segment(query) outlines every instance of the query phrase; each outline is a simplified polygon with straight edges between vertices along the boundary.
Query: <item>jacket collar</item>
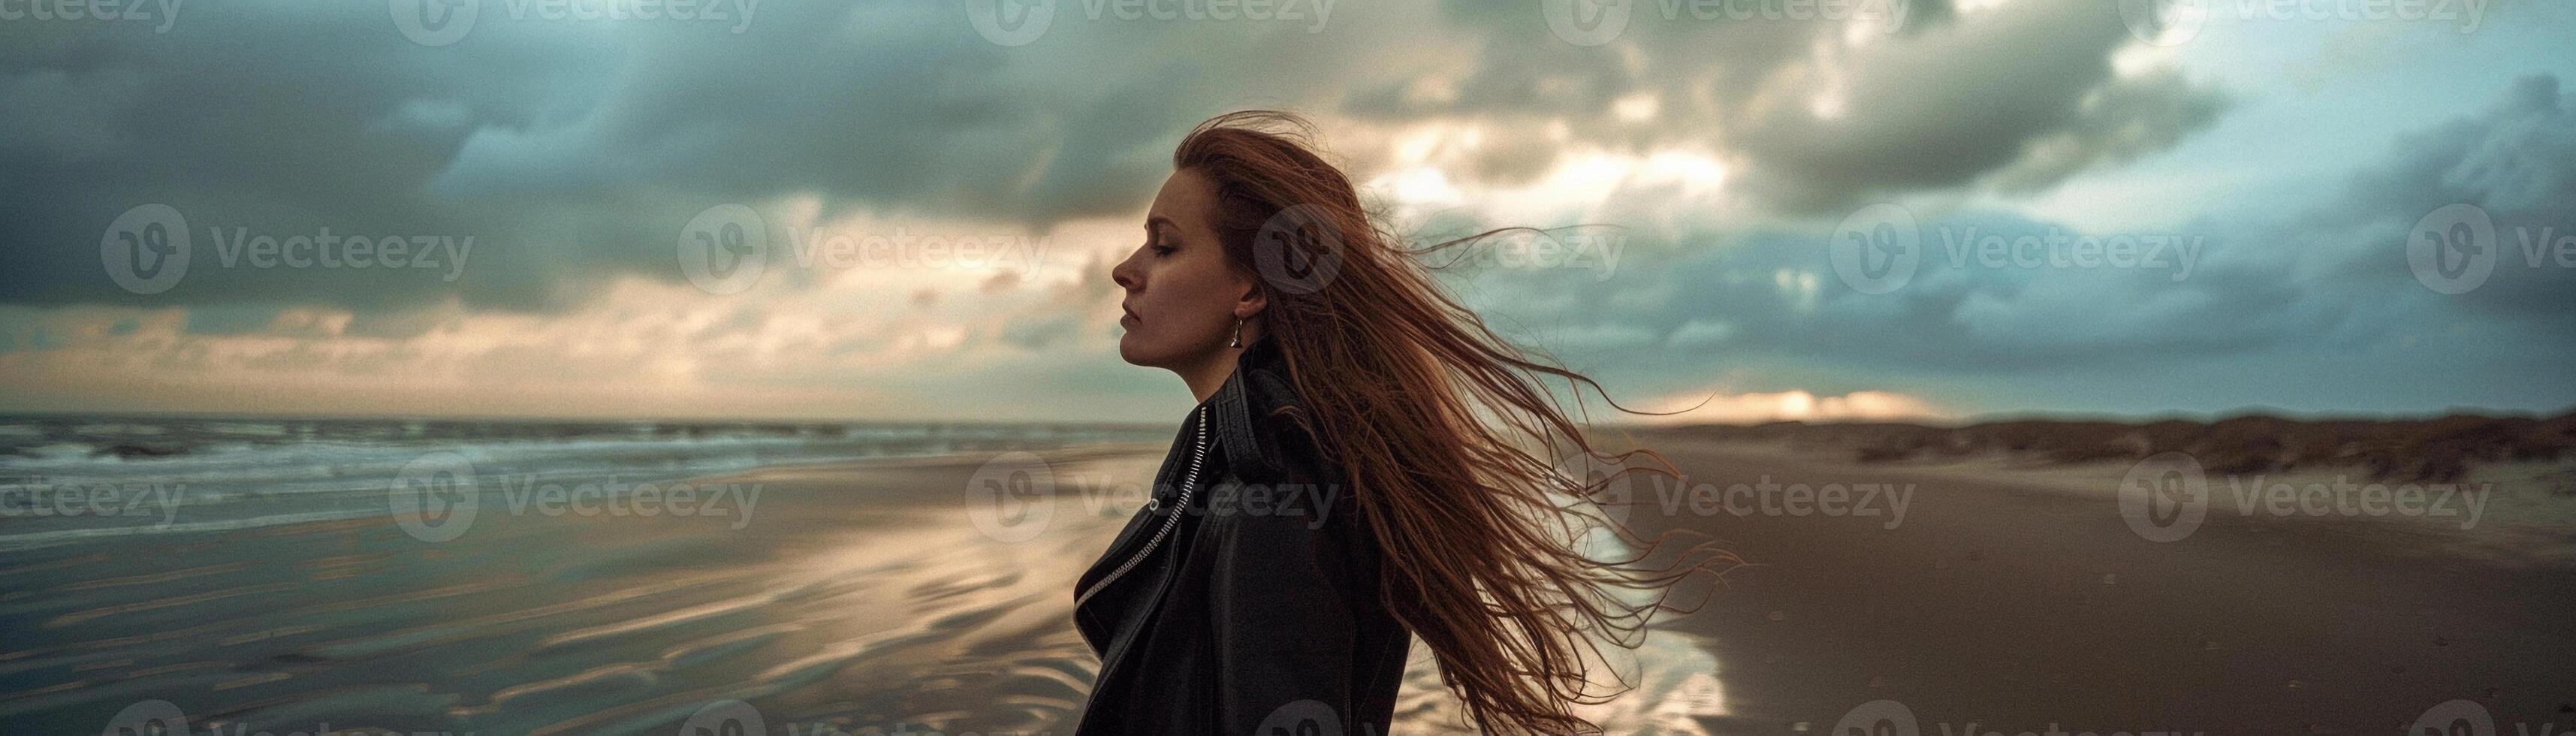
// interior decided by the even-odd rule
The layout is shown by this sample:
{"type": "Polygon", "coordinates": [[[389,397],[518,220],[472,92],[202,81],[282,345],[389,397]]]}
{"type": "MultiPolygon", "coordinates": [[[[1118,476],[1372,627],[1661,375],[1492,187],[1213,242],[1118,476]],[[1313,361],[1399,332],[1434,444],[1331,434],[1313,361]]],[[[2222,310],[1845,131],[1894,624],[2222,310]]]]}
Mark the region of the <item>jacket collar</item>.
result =
{"type": "Polygon", "coordinates": [[[1282,469],[1282,460],[1268,444],[1271,440],[1262,430],[1263,420],[1284,408],[1295,407],[1301,404],[1289,379],[1286,361],[1275,341],[1264,335],[1243,349],[1229,378],[1208,401],[1211,405],[1212,434],[1232,467],[1248,468],[1282,469]]]}

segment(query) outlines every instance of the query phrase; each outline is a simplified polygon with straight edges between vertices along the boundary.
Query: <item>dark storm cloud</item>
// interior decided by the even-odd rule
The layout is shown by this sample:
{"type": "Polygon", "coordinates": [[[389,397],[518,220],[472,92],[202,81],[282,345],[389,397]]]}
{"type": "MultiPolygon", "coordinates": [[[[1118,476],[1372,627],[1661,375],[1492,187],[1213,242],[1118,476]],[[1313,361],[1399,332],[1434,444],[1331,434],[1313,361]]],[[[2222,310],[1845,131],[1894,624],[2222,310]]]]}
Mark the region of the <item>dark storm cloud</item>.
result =
{"type": "MultiPolygon", "coordinates": [[[[190,7],[166,34],[135,24],[7,24],[0,59],[0,240],[19,255],[0,277],[0,302],[25,304],[230,305],[234,313],[191,320],[191,329],[236,331],[259,310],[306,303],[382,315],[453,303],[470,310],[554,311],[587,301],[619,274],[679,281],[674,245],[683,226],[705,207],[812,195],[826,217],[855,212],[1044,227],[1067,217],[1132,211],[1161,176],[1172,140],[1205,114],[1252,105],[1331,108],[1367,121],[1493,120],[1506,131],[1461,174],[1496,182],[1527,182],[1552,166],[1559,142],[1531,137],[1536,121],[1565,121],[1579,140],[1640,151],[1680,144],[1724,146],[1749,165],[1737,181],[1796,211],[1824,211],[1876,193],[1976,185],[2038,189],[2084,168],[2160,148],[2215,115],[2217,99],[2174,78],[2112,79],[2107,58],[2125,36],[2115,14],[2072,3],[1969,16],[1918,0],[1896,41],[1858,46],[1836,62],[1849,109],[1839,121],[1815,122],[1795,93],[1825,86],[1812,50],[1842,24],[1657,18],[1653,2],[1617,44],[1584,48],[1553,37],[1535,8],[1456,2],[1428,15],[1409,8],[1341,8],[1322,33],[1256,24],[1113,22],[1066,3],[1045,36],[1018,48],[987,43],[950,3],[764,3],[740,23],[592,23],[509,18],[507,2],[488,2],[469,37],[434,48],[407,41],[381,3],[244,3],[190,7]],[[281,237],[334,234],[473,240],[464,263],[436,269],[311,270],[210,267],[217,241],[237,233],[281,237]],[[165,293],[131,294],[108,279],[95,246],[121,212],[166,203],[186,217],[196,258],[186,279],[165,293]],[[1449,48],[1476,50],[1452,92],[1428,101],[1408,95],[1449,48]],[[1661,98],[1661,112],[1643,124],[1618,118],[1615,102],[1641,92],[1661,98]]],[[[398,335],[418,319],[369,322],[398,335]]]]}
{"type": "MultiPolygon", "coordinates": [[[[1744,167],[1736,181],[1772,205],[1802,214],[1823,214],[1889,195],[1984,185],[2020,192],[2044,189],[2088,168],[2118,164],[2164,148],[2214,122],[2228,104],[2221,94],[2169,74],[2116,77],[2111,56],[2135,40],[2113,3],[2020,3],[1990,12],[1958,14],[1945,2],[1888,3],[1853,3],[1853,8],[1902,8],[1904,24],[1853,45],[1842,41],[1852,30],[1846,19],[1780,20],[1715,11],[1687,2],[1634,2],[1624,31],[1611,44],[1590,48],[1551,41],[1543,18],[1511,3],[1453,3],[1443,6],[1461,21],[1489,29],[1473,72],[1442,94],[1421,93],[1422,78],[1406,76],[1358,89],[1344,101],[1344,110],[1364,118],[1396,120],[1448,115],[1524,122],[1523,134],[1537,134],[1548,123],[1566,124],[1586,140],[1638,151],[1697,143],[1728,152],[1744,167]],[[1625,119],[1616,101],[1640,93],[1659,99],[1659,114],[1649,123],[1625,119]]],[[[1504,183],[1528,176],[1549,147],[1505,144],[1494,147],[1476,167],[1504,183]]]]}
{"type": "Polygon", "coordinates": [[[2367,247],[2352,249],[2339,274],[2358,286],[2395,289],[2417,299],[2546,328],[2560,336],[2576,334],[2576,164],[2576,116],[2554,75],[2526,76],[2478,113],[2402,137],[2388,160],[2353,175],[2341,203],[2310,221],[2314,228],[2353,232],[2367,247]],[[2488,278],[2460,294],[2436,294],[2421,288],[2417,274],[2404,255],[2408,242],[2442,234],[2416,230],[2436,210],[2457,204],[2469,204],[2493,226],[2492,239],[2478,246],[2493,263],[2488,278]]]}
{"type": "Polygon", "coordinates": [[[0,272],[0,301],[29,304],[320,304],[364,310],[415,308],[453,297],[472,309],[552,310],[583,301],[608,277],[629,272],[678,281],[673,246],[683,225],[705,207],[806,194],[821,197],[827,215],[853,210],[1036,225],[1074,215],[1129,210],[1158,178],[1170,137],[1206,112],[1163,72],[1074,84],[1075,69],[1040,75],[1005,73],[1028,60],[980,39],[949,5],[765,4],[739,36],[721,24],[602,27],[508,19],[494,1],[464,42],[436,48],[409,43],[389,20],[384,3],[259,3],[198,8],[165,33],[105,23],[5,24],[9,48],[0,54],[0,190],[0,240],[13,251],[13,268],[0,272]],[[212,268],[214,244],[239,228],[252,235],[474,236],[474,246],[454,281],[406,270],[212,268]],[[97,243],[123,211],[157,202],[186,217],[194,259],[187,277],[167,293],[139,295],[120,290],[104,273],[97,243]]]}
{"type": "MultiPolygon", "coordinates": [[[[2514,84],[2484,109],[2432,128],[2405,134],[2342,185],[2310,202],[2138,231],[2097,231],[1996,211],[1920,212],[1918,263],[1902,286],[1881,294],[1864,293],[1838,275],[1829,253],[1835,222],[1747,231],[1724,228],[1681,231],[1681,248],[1639,242],[1628,262],[1581,300],[1489,299],[1478,304],[1503,323],[1541,325],[1527,334],[1543,343],[1584,344],[1584,361],[1617,374],[1626,366],[1683,364],[1708,372],[1761,363],[1831,368],[1745,389],[1873,389],[1872,377],[1898,375],[1999,393],[2020,382],[2173,370],[2242,370],[2248,386],[2275,377],[2325,386],[2377,385],[2376,372],[2345,361],[2435,339],[2475,339],[2478,383],[2527,387],[2525,377],[2563,372],[2576,315],[2576,271],[2547,249],[2533,267],[2523,238],[2576,239],[2576,127],[2556,78],[2536,75],[2514,84]],[[2406,246],[2421,217],[2457,202],[2477,206],[2496,223],[2494,274],[2482,285],[2455,296],[2429,290],[2408,265],[2406,246]],[[1985,258],[1973,244],[1989,236],[2046,238],[2056,235],[2196,244],[2197,254],[2168,251],[2163,265],[2082,265],[1985,258]],[[1582,342],[1586,333],[1628,336],[1608,344],[1582,342]]],[[[1477,290],[1489,294],[1549,294],[1580,273],[1495,270],[1477,274],[1477,290]]],[[[2454,366],[2424,373],[2409,401],[2459,388],[2454,366]]],[[[2171,385],[2149,402],[2189,407],[2192,388],[2171,385]]],[[[2389,397],[2352,395],[2346,404],[2368,406],[2389,397]]],[[[2415,372],[2370,358],[2385,371],[2415,372]]]]}

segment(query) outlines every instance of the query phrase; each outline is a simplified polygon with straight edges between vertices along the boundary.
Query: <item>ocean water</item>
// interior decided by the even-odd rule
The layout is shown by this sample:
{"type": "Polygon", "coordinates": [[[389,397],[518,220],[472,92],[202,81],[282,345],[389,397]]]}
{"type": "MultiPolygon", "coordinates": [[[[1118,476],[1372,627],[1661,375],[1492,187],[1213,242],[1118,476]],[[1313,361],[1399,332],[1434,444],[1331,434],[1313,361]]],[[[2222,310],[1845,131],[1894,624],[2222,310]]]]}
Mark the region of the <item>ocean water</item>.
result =
{"type": "MultiPolygon", "coordinates": [[[[0,733],[757,734],[1026,734],[1070,732],[1097,665],[1070,624],[1071,585],[1143,500],[1172,429],[1121,425],[828,424],[223,419],[196,417],[0,417],[0,733]],[[1034,470],[1054,491],[1000,506],[994,488],[1025,490],[1034,470]]],[[[1621,668],[1638,692],[1587,713],[1619,733],[1692,733],[1691,717],[1723,712],[1714,661],[1695,643],[1657,633],[1621,668]]],[[[1458,712],[1419,641],[1399,705],[1399,733],[1455,732],[1458,712]]]]}
{"type": "Polygon", "coordinates": [[[104,538],[253,529],[281,524],[383,517],[394,512],[388,494],[429,466],[469,465],[480,493],[498,494],[551,484],[656,484],[772,466],[965,453],[990,453],[1091,443],[1160,440],[1166,430],[1123,425],[975,424],[862,424],[177,418],[127,417],[0,417],[0,530],[0,552],[104,538]]]}
{"type": "Polygon", "coordinates": [[[1158,446],[1169,430],[1131,426],[313,420],[121,417],[0,418],[0,721],[4,733],[99,733],[165,712],[163,733],[678,733],[699,710],[737,699],[773,709],[766,733],[890,732],[939,724],[1039,731],[1079,704],[1091,667],[1077,640],[1031,634],[1071,626],[1027,605],[1059,597],[1105,539],[1074,523],[1043,539],[1000,545],[961,515],[976,460],[1015,451],[1158,446]],[[969,670],[985,672],[988,688],[958,688],[969,670]]]}

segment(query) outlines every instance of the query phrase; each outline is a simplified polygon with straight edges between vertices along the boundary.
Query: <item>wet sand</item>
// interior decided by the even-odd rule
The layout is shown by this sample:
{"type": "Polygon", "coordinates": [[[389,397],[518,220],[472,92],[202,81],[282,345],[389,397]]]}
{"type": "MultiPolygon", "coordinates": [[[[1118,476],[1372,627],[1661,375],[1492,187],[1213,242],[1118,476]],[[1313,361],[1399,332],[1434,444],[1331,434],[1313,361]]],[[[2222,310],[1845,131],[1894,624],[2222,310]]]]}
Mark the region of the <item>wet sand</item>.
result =
{"type": "MultiPolygon", "coordinates": [[[[383,517],[292,523],[225,531],[147,534],[14,551],[0,567],[0,724],[7,733],[94,733],[158,700],[185,716],[188,732],[667,734],[687,731],[701,712],[731,700],[752,705],[764,734],[1069,733],[1099,664],[1071,626],[1072,585],[1142,502],[1164,447],[1136,443],[765,468],[691,481],[696,487],[740,487],[749,513],[718,518],[513,513],[490,491],[462,537],[425,543],[383,517]],[[994,488],[1043,489],[1045,476],[1056,493],[997,503],[994,488]]],[[[1714,663],[1683,635],[1658,635],[1638,655],[1639,695],[1591,711],[1626,733],[1674,716],[1647,712],[1656,699],[1712,690],[1714,663]]],[[[1417,646],[1398,709],[1403,733],[1455,732],[1456,706],[1440,688],[1427,651],[1417,646]]]]}
{"type": "Polygon", "coordinates": [[[2126,463],[2024,467],[1990,458],[1948,463],[1873,464],[1771,444],[1659,440],[1650,434],[1639,439],[1663,450],[1696,483],[1915,484],[1907,515],[1891,530],[1887,518],[1712,514],[1637,505],[1630,522],[1650,531],[1686,527],[1713,534],[1749,562],[1702,610],[1667,625],[1708,638],[1721,662],[1729,716],[1701,720],[1715,733],[1790,733],[1829,729],[1862,704],[1885,698],[1907,706],[1920,733],[2064,731],[2258,734],[2398,732],[2438,703],[2464,697],[2488,709],[2499,733],[2576,722],[2576,532],[2576,497],[2557,495],[2567,476],[2507,482],[2474,529],[2457,529],[2459,519],[2243,515],[2223,482],[2201,526],[2187,538],[2159,544],[2131,530],[2116,501],[2126,463]]]}
{"type": "MultiPolygon", "coordinates": [[[[708,705],[736,699],[756,705],[768,733],[1069,732],[1097,665],[1070,625],[1071,584],[1142,500],[1163,446],[1127,444],[767,468],[699,481],[760,488],[748,518],[588,516],[504,512],[488,501],[466,536],[428,544],[379,517],[142,536],[13,552],[0,568],[0,722],[12,733],[97,732],[123,707],[167,699],[196,729],[523,733],[674,733],[708,705]],[[993,489],[1035,488],[1010,470],[1044,469],[1056,492],[1035,506],[994,502],[993,489]]],[[[2112,498],[2119,466],[2006,467],[1988,462],[1866,465],[1759,444],[1654,441],[1699,482],[1891,482],[1917,485],[1904,518],[1700,516],[1632,506],[1632,524],[1705,530],[1750,561],[1699,613],[1666,620],[1635,658],[1636,692],[1586,712],[1616,733],[1791,733],[1827,730],[1860,703],[1887,698],[1909,706],[1924,733],[2067,730],[2241,733],[2384,733],[2451,697],[2478,700],[2503,724],[2567,722],[2576,628],[2565,624],[2576,590],[2567,498],[2506,498],[2469,532],[2411,520],[2286,519],[2214,513],[2190,539],[2158,545],[2129,530],[2112,498]]],[[[1456,732],[1456,711],[1418,642],[1399,704],[1398,733],[1456,732]]]]}
{"type": "MultiPolygon", "coordinates": [[[[1069,584],[1103,544],[1085,535],[1116,522],[1061,515],[1056,533],[1004,544],[978,532],[965,512],[969,478],[994,454],[766,469],[697,484],[759,486],[757,503],[732,518],[513,514],[487,499],[464,536],[442,544],[418,540],[383,518],[292,524],[229,532],[134,536],[109,547],[68,545],[13,552],[0,570],[0,617],[10,631],[0,667],[0,722],[8,733],[98,733],[122,710],[149,700],[168,701],[187,717],[190,732],[392,731],[503,734],[675,733],[702,707],[733,698],[761,708],[768,733],[1043,731],[1079,705],[1095,665],[1068,622],[1069,584]]],[[[1048,450],[1058,473],[1104,479],[1149,477],[1160,447],[1048,450]]]]}

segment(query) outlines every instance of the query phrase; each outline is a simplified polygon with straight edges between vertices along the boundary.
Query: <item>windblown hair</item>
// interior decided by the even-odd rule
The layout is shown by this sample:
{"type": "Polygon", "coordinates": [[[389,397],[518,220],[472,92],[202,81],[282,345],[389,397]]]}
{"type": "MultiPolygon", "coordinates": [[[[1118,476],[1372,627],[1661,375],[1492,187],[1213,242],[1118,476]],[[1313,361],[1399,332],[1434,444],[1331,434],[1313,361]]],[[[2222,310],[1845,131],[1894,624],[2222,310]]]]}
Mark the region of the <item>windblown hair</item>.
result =
{"type": "MultiPolygon", "coordinates": [[[[1198,172],[1214,184],[1216,226],[1230,265],[1252,275],[1265,296],[1264,331],[1278,343],[1324,459],[1340,468],[1385,555],[1381,581],[1389,611],[1432,649],[1446,686],[1463,702],[1475,726],[1492,733],[1592,733],[1601,728],[1576,713],[1576,706],[1604,702],[1626,687],[1598,693],[1599,641],[1638,647],[1648,618],[1665,605],[1676,583],[1734,557],[1700,544],[1650,569],[1664,535],[1626,559],[1594,559],[1576,542],[1585,529],[1612,528],[1622,541],[1645,542],[1622,522],[1568,527],[1568,506],[1595,509],[1625,502],[1623,477],[1636,471],[1680,478],[1666,460],[1649,450],[1599,454],[1545,382],[1563,379],[1581,416],[1581,387],[1602,391],[1590,377],[1544,362],[1498,336],[1433,280],[1429,254],[1523,228],[1505,228],[1413,248],[1367,211],[1348,176],[1317,154],[1308,124],[1288,112],[1246,111],[1217,116],[1194,128],[1174,153],[1175,169],[1198,172]],[[1624,467],[1638,454],[1654,461],[1650,467],[1624,467]]],[[[1580,516],[1605,522],[1619,512],[1580,516]]]]}

